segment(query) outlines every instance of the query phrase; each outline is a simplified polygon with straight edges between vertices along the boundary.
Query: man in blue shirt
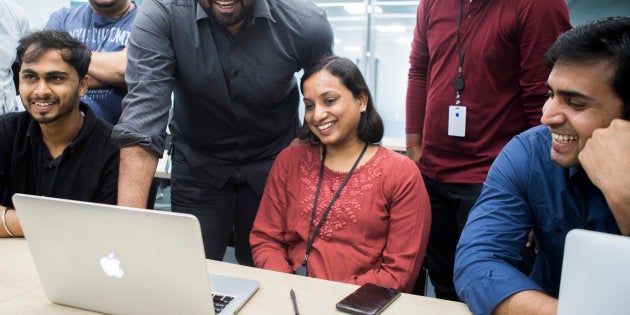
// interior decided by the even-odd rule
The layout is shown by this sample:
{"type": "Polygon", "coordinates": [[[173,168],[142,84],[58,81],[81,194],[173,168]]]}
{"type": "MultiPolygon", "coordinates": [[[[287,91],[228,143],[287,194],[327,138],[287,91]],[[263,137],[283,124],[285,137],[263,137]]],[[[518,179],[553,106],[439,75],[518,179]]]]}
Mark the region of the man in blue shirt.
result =
{"type": "Polygon", "coordinates": [[[89,91],[82,97],[82,101],[88,104],[98,117],[112,124],[117,123],[122,111],[121,102],[127,91],[124,79],[126,64],[126,49],[132,26],[138,11],[135,3],[129,0],[91,0],[87,3],[73,8],[62,8],[51,14],[45,28],[49,29],[65,31],[69,33],[76,39],[84,43],[92,52],[92,61],[88,70],[89,80],[89,91]]]}
{"type": "MultiPolygon", "coordinates": [[[[555,314],[556,310],[565,238],[569,230],[579,228],[626,235],[630,234],[630,207],[619,196],[630,192],[614,191],[602,179],[590,180],[597,169],[594,149],[610,141],[610,132],[604,132],[607,136],[589,140],[595,131],[604,128],[621,129],[619,118],[629,119],[630,108],[630,17],[604,19],[579,26],[561,35],[545,56],[547,63],[553,66],[547,82],[549,89],[549,98],[543,107],[542,126],[535,127],[519,135],[509,142],[493,164],[478,200],[471,213],[457,248],[454,276],[454,280],[458,295],[475,314],[555,314]],[[530,276],[521,271],[528,234],[532,229],[538,254],[530,276]]],[[[618,177],[628,175],[619,168],[628,163],[626,154],[624,164],[611,167],[618,177]]]]}

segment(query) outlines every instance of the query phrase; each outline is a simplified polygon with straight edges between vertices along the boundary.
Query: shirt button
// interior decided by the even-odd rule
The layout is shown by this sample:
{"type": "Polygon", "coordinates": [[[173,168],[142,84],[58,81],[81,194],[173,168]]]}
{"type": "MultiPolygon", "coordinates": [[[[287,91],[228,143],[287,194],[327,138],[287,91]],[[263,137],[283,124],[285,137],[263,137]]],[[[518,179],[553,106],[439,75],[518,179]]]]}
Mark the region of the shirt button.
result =
{"type": "Polygon", "coordinates": [[[240,73],[241,72],[237,69],[232,69],[231,74],[234,77],[238,76],[240,73]]]}

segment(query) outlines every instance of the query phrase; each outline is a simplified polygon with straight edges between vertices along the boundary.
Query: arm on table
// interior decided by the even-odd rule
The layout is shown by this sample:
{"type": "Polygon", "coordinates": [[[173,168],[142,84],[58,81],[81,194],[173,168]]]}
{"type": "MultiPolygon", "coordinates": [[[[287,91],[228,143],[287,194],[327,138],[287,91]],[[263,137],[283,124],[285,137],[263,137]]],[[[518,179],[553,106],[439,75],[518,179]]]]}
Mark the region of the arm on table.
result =
{"type": "Polygon", "coordinates": [[[523,254],[528,234],[533,226],[527,197],[531,171],[528,161],[529,153],[525,146],[518,138],[514,138],[506,145],[493,164],[477,202],[469,214],[469,218],[458,243],[454,269],[454,282],[458,295],[475,314],[489,314],[509,297],[525,291],[543,291],[543,289],[518,268],[524,262],[523,254]]]}
{"type": "Polygon", "coordinates": [[[534,290],[525,290],[515,294],[502,301],[495,309],[492,314],[495,315],[509,315],[513,314],[524,315],[555,315],[557,312],[558,301],[544,293],[534,290]]]}
{"type": "MultiPolygon", "coordinates": [[[[15,210],[10,208],[5,214],[4,221],[8,228],[15,237],[23,237],[24,235],[22,228],[15,210]]],[[[0,238],[11,237],[11,236],[6,230],[3,225],[0,228],[0,238]]],[[[0,205],[0,216],[4,211],[6,206],[0,205]]]]}
{"type": "Polygon", "coordinates": [[[602,191],[623,235],[630,236],[630,177],[626,175],[630,173],[630,121],[615,118],[609,127],[595,130],[591,138],[587,140],[586,145],[579,155],[579,159],[590,180],[602,191]]]}

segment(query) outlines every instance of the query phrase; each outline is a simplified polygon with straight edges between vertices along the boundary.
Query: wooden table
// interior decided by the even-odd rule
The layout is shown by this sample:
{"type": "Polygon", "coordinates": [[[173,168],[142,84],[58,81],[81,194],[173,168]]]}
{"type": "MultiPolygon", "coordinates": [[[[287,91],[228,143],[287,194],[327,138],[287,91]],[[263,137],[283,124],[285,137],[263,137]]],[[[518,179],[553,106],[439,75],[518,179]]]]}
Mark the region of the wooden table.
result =
{"type": "MultiPolygon", "coordinates": [[[[354,285],[281,273],[217,261],[207,260],[207,266],[210,273],[227,275],[255,279],[261,282],[260,288],[238,314],[294,314],[289,294],[290,288],[295,290],[299,308],[301,314],[345,314],[335,310],[335,304],[358,287],[354,285]]],[[[96,313],[51,303],[46,298],[25,240],[21,239],[0,239],[0,314],[96,314],[96,313]]],[[[408,294],[403,294],[382,313],[384,314],[449,315],[471,314],[465,304],[408,294]]]]}

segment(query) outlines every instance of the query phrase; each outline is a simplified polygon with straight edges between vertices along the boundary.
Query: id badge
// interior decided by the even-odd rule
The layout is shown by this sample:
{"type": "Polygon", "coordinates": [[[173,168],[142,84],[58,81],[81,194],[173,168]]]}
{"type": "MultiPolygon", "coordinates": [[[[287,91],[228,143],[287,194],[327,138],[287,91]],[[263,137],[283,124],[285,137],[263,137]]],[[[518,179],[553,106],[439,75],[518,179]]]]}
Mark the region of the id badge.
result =
{"type": "Polygon", "coordinates": [[[465,137],[466,123],[466,107],[462,106],[450,105],[449,108],[448,131],[448,135],[451,136],[461,137],[465,137]]]}

